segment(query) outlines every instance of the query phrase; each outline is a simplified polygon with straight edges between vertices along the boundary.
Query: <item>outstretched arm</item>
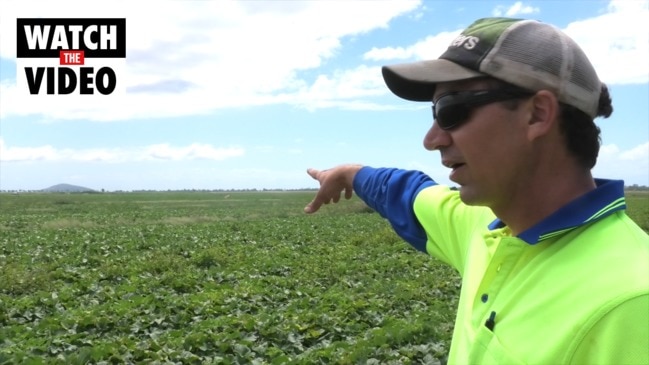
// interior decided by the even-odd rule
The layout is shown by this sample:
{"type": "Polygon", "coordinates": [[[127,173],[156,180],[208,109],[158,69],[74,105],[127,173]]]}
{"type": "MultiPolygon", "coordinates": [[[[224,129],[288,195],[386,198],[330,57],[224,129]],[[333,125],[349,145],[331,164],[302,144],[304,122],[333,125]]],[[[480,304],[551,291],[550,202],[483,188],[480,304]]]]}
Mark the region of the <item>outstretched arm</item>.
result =
{"type": "Polygon", "coordinates": [[[324,204],[335,203],[339,201],[343,192],[346,199],[351,198],[353,191],[369,206],[389,221],[397,234],[419,250],[425,252],[426,235],[414,212],[413,207],[415,198],[422,189],[437,184],[422,172],[385,168],[378,169],[359,165],[342,165],[331,169],[321,171],[313,169],[308,170],[309,175],[320,182],[320,189],[313,200],[303,209],[307,213],[314,213],[324,204]]]}

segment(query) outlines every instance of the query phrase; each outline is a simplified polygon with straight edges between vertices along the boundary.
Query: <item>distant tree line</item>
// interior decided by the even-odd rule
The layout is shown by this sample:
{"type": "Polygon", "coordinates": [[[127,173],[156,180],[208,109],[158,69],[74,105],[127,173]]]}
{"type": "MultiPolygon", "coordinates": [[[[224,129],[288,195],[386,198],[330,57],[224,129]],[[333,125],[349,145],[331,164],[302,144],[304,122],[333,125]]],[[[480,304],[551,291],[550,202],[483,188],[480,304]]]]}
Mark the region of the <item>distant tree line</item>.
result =
{"type": "Polygon", "coordinates": [[[20,193],[43,193],[62,194],[60,193],[69,194],[90,194],[113,193],[134,193],[157,192],[168,192],[172,193],[185,192],[211,192],[215,193],[236,192],[286,192],[309,191],[317,191],[317,188],[307,188],[285,189],[270,189],[266,188],[260,189],[253,188],[251,189],[169,189],[165,190],[147,189],[123,190],[108,191],[102,188],[100,191],[82,191],[77,192],[73,191],[69,192],[52,192],[40,190],[25,190],[21,189],[15,190],[0,190],[0,193],[11,193],[15,194],[20,193]]]}
{"type": "MultiPolygon", "coordinates": [[[[125,190],[120,190],[108,191],[104,189],[97,191],[71,192],[49,192],[41,190],[25,190],[21,189],[15,190],[6,190],[0,189],[0,194],[37,193],[46,193],[59,194],[63,193],[68,194],[90,194],[113,193],[135,193],[158,192],[164,192],[177,193],[181,192],[185,193],[190,192],[207,192],[220,193],[243,192],[286,192],[309,191],[317,191],[317,188],[306,188],[284,189],[270,189],[266,188],[260,189],[253,188],[251,189],[169,189],[165,190],[147,189],[125,190]]],[[[632,191],[649,191],[649,186],[634,184],[625,187],[625,190],[632,191]]],[[[457,187],[452,187],[451,190],[457,190],[457,187]]]]}
{"type": "Polygon", "coordinates": [[[649,187],[644,185],[633,184],[633,185],[625,187],[625,190],[636,191],[645,191],[649,190],[649,187]]]}

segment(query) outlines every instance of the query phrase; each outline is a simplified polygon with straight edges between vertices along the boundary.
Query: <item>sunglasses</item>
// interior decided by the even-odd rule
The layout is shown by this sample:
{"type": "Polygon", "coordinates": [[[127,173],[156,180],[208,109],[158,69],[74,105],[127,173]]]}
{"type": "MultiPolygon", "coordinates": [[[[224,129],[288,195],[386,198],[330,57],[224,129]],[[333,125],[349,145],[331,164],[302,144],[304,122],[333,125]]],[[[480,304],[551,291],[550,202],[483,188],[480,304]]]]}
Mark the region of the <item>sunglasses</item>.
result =
{"type": "Polygon", "coordinates": [[[444,130],[450,130],[458,127],[468,120],[473,110],[478,107],[495,102],[515,99],[534,95],[535,93],[527,90],[519,89],[494,89],[488,90],[463,91],[444,93],[434,100],[432,108],[434,121],[444,130]]]}

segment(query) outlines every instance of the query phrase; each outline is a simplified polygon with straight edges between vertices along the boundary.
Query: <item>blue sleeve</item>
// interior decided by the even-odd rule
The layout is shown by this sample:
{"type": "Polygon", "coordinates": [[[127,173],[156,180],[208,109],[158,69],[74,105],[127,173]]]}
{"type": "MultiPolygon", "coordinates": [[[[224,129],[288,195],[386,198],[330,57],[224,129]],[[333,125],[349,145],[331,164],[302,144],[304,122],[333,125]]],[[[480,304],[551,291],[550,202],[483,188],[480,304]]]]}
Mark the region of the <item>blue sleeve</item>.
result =
{"type": "Polygon", "coordinates": [[[422,172],[387,168],[380,168],[364,167],[356,174],[353,184],[355,193],[369,206],[389,221],[396,233],[403,239],[419,251],[426,252],[426,234],[415,215],[413,207],[415,198],[422,189],[437,184],[431,178],[422,172]]]}

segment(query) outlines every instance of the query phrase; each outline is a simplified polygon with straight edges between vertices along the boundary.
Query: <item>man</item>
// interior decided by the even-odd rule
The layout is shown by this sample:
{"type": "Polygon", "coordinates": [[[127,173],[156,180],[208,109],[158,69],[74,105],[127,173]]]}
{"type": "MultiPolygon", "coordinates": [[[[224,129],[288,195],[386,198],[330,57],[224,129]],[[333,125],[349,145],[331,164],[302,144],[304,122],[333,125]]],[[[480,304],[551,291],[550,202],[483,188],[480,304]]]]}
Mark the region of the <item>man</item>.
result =
{"type": "Polygon", "coordinates": [[[489,363],[500,364],[614,364],[649,363],[649,237],[625,213],[623,181],[594,179],[591,174],[599,148],[599,130],[592,121],[597,116],[608,117],[612,111],[610,95],[580,47],[557,28],[537,21],[499,18],[478,19],[459,36],[439,59],[383,67],[383,77],[390,90],[398,96],[413,101],[432,101],[434,122],[424,139],[425,149],[440,151],[443,165],[451,169],[450,179],[459,185],[459,192],[437,184],[423,172],[345,165],[322,171],[309,168],[308,173],[320,182],[320,190],[304,212],[313,213],[324,204],[339,201],[342,193],[350,199],[352,191],[389,221],[397,233],[416,248],[438,258],[456,268],[462,276],[462,288],[449,358],[451,364],[489,363]]]}

